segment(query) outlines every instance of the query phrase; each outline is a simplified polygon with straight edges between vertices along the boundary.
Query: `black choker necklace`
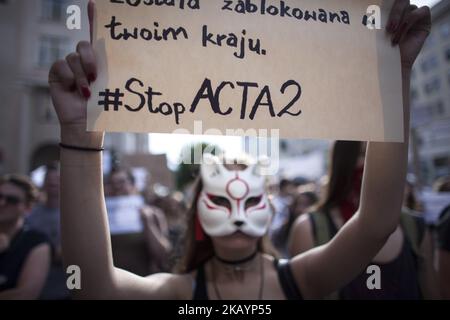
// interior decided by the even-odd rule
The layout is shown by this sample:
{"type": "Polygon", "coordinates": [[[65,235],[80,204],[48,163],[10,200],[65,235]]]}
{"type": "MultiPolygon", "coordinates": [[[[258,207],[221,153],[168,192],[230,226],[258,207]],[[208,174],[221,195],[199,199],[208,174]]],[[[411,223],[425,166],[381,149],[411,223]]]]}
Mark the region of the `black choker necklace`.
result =
{"type": "Polygon", "coordinates": [[[258,253],[258,250],[257,250],[249,256],[239,260],[228,260],[221,258],[217,255],[215,255],[215,258],[219,261],[224,264],[231,265],[239,265],[244,264],[254,259],[258,253]]]}

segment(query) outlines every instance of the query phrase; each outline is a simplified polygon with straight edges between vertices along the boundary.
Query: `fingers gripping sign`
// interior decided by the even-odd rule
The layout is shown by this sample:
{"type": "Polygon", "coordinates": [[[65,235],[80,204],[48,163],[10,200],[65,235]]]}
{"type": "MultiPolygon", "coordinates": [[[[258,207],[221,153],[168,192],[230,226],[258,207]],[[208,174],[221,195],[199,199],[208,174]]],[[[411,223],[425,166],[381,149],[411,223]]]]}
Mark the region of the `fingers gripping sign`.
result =
{"type": "Polygon", "coordinates": [[[402,67],[410,70],[431,30],[431,13],[429,7],[425,6],[419,8],[415,5],[411,5],[409,0],[396,0],[392,9],[386,31],[391,35],[392,45],[400,45],[402,66],[402,67]]]}
{"type": "Polygon", "coordinates": [[[68,55],[65,59],[55,62],[50,69],[48,80],[53,103],[61,126],[62,139],[69,143],[77,137],[78,141],[74,141],[74,144],[89,146],[97,146],[102,144],[103,134],[90,134],[86,133],[87,106],[87,100],[92,96],[91,85],[97,78],[97,63],[95,54],[92,46],[93,24],[95,6],[93,1],[89,1],[88,6],[90,37],[90,41],[81,41],[77,46],[75,51],[68,55]],[[75,128],[79,131],[76,135],[67,128],[75,128]],[[81,137],[85,141],[79,141],[81,137]]]}

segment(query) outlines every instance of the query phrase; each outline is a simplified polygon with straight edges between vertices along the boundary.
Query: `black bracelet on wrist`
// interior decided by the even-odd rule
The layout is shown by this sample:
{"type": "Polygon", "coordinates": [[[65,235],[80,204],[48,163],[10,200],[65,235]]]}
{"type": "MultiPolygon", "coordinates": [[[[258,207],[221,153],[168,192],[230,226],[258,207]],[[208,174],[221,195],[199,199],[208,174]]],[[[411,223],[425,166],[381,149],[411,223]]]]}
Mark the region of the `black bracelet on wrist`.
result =
{"type": "Polygon", "coordinates": [[[60,142],[59,146],[64,149],[74,150],[76,151],[93,152],[100,152],[104,151],[104,148],[91,148],[75,146],[71,145],[68,145],[61,143],[60,142]]]}

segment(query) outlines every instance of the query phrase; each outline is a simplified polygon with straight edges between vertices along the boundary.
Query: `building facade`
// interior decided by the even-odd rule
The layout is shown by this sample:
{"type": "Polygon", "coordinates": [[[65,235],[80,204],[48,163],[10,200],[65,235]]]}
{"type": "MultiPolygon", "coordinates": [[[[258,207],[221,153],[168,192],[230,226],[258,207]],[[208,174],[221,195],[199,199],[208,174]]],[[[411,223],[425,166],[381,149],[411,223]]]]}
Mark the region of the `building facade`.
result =
{"type": "MultiPolygon", "coordinates": [[[[2,104],[0,108],[0,173],[9,172],[27,173],[35,168],[59,158],[59,129],[56,115],[52,106],[47,83],[49,68],[54,61],[63,58],[75,48],[78,41],[88,39],[88,26],[85,0],[0,0],[0,36],[2,40],[2,50],[0,50],[0,100],[2,104]],[[81,10],[81,30],[69,30],[65,24],[69,16],[67,9],[69,5],[78,5],[81,10]]],[[[120,153],[148,153],[148,135],[126,134],[107,135],[105,144],[107,148],[111,148],[120,153]]]]}
{"type": "Polygon", "coordinates": [[[450,1],[444,0],[432,8],[433,29],[425,46],[414,67],[412,78],[411,95],[412,119],[412,131],[415,171],[422,184],[430,184],[439,177],[450,174],[450,1]]]}

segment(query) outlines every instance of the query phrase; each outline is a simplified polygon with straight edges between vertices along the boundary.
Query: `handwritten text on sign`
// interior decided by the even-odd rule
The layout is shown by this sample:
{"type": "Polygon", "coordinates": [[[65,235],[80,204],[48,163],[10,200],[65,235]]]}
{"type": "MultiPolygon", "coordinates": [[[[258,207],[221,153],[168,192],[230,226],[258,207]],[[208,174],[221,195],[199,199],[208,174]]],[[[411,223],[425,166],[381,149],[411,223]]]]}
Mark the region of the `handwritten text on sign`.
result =
{"type": "Polygon", "coordinates": [[[380,6],[383,20],[388,17],[393,0],[240,0],[111,0],[97,2],[94,43],[99,65],[99,79],[95,82],[93,96],[88,105],[88,130],[169,133],[181,128],[192,131],[195,121],[202,121],[203,128],[225,129],[279,129],[282,137],[366,140],[377,141],[403,141],[403,133],[400,60],[398,48],[392,48],[384,30],[367,29],[367,8],[372,5],[380,6]]]}

